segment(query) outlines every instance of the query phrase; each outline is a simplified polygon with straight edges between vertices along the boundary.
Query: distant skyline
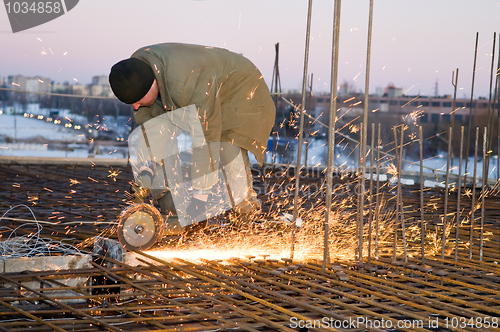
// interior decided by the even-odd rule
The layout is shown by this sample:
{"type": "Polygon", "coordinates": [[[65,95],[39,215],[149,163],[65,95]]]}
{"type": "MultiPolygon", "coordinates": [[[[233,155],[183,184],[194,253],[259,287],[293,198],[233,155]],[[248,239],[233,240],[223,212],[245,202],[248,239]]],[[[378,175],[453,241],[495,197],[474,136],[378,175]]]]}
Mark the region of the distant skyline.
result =
{"type": "MultiPolygon", "coordinates": [[[[280,43],[280,72],[282,89],[301,90],[302,82],[308,1],[272,0],[201,0],[153,0],[142,2],[128,0],[112,1],[84,0],[66,14],[52,21],[24,32],[12,33],[4,6],[0,10],[0,77],[17,75],[49,77],[57,83],[67,81],[71,83],[90,84],[92,76],[107,75],[111,66],[118,61],[129,56],[139,47],[162,42],[180,42],[222,47],[246,56],[261,70],[267,83],[271,86],[276,43],[280,43]]],[[[454,94],[451,82],[452,72],[458,68],[459,74],[457,98],[470,97],[475,38],[479,31],[478,57],[474,96],[488,97],[490,85],[490,73],[493,38],[500,12],[500,0],[462,1],[445,0],[433,1],[384,0],[374,2],[373,32],[370,83],[370,94],[378,87],[385,88],[390,82],[410,95],[434,95],[436,80],[439,95],[454,94]]],[[[358,90],[364,91],[367,31],[369,0],[342,1],[338,83],[348,82],[358,90]]],[[[309,67],[309,74],[313,74],[313,92],[329,92],[333,15],[333,1],[313,1],[309,67]]],[[[498,56],[499,39],[497,35],[495,55],[498,56]]]]}

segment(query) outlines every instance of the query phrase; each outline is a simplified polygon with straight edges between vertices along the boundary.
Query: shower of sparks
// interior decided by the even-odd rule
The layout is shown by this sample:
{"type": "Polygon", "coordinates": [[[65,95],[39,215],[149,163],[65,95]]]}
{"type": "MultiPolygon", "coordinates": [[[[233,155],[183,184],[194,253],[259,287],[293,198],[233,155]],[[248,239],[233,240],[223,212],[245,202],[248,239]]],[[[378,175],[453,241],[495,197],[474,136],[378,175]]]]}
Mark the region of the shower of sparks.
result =
{"type": "MultiPolygon", "coordinates": [[[[270,206],[268,212],[241,219],[229,212],[219,224],[212,224],[203,229],[172,239],[168,239],[165,247],[147,252],[152,255],[165,260],[180,258],[192,261],[200,261],[204,258],[211,259],[248,258],[249,254],[256,257],[269,255],[269,258],[278,259],[290,257],[290,241],[293,227],[283,214],[291,214],[293,209],[294,177],[285,177],[270,173],[264,173],[262,179],[266,187],[266,193],[262,199],[264,204],[270,206]]],[[[301,261],[323,258],[323,228],[325,216],[324,196],[326,192],[325,180],[320,183],[303,183],[300,188],[303,195],[299,200],[299,217],[303,222],[296,232],[294,260],[301,261]]],[[[356,197],[353,183],[348,182],[334,189],[329,224],[329,236],[330,256],[335,259],[355,259],[357,233],[356,226],[352,221],[356,214],[356,197]]],[[[381,210],[386,212],[380,221],[379,238],[380,243],[390,243],[389,238],[393,228],[393,211],[387,208],[384,201],[381,205],[381,210]]],[[[368,224],[364,230],[368,235],[368,224]]],[[[316,175],[324,177],[323,173],[316,175]]],[[[368,242],[364,244],[368,249],[368,242]]]]}

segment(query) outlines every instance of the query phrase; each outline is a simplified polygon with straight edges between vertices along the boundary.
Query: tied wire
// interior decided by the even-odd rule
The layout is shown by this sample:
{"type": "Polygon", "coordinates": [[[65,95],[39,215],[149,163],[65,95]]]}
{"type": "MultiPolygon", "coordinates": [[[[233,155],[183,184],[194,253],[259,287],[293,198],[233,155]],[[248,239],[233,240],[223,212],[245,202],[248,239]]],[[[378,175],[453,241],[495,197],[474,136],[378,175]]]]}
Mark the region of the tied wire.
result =
{"type": "MultiPolygon", "coordinates": [[[[34,213],[28,205],[20,204],[9,208],[0,218],[0,222],[5,219],[12,219],[5,217],[8,213],[17,208],[24,207],[28,209],[33,217],[33,221],[21,224],[19,227],[13,228],[6,226],[0,226],[0,232],[10,232],[6,240],[0,241],[0,258],[7,258],[31,257],[40,256],[50,256],[54,254],[63,255],[83,255],[84,253],[74,246],[63,242],[63,240],[58,241],[48,238],[41,237],[42,225],[37,220],[34,213]],[[20,236],[17,235],[21,229],[29,229],[29,234],[20,236]],[[33,232],[33,225],[36,227],[33,232]]],[[[71,239],[63,239],[66,240],[73,240],[71,239]]]]}

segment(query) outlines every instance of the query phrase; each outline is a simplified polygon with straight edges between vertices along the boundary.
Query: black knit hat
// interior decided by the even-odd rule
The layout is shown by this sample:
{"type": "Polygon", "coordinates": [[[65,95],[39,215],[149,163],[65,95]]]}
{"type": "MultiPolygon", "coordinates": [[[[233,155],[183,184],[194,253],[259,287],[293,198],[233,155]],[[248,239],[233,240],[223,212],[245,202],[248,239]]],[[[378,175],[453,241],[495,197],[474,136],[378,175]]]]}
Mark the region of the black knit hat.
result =
{"type": "Polygon", "coordinates": [[[145,62],[136,58],[129,58],[116,63],[111,69],[109,76],[109,81],[112,90],[116,97],[124,103],[129,104],[135,103],[142,99],[149,91],[155,79],[154,73],[150,66],[145,62]]]}

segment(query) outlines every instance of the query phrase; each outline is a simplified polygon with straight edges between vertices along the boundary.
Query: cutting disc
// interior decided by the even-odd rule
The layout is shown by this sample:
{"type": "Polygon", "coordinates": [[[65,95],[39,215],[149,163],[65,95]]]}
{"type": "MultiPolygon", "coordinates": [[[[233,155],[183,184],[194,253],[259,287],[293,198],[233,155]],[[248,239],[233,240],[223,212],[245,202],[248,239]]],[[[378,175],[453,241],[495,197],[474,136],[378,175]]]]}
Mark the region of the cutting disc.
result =
{"type": "Polygon", "coordinates": [[[129,250],[146,250],[154,244],[162,234],[163,218],[157,209],[151,205],[143,203],[133,205],[124,210],[119,217],[118,234],[118,238],[123,247],[129,250]]]}

